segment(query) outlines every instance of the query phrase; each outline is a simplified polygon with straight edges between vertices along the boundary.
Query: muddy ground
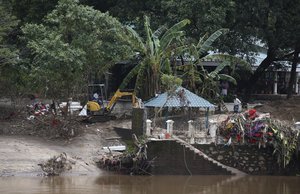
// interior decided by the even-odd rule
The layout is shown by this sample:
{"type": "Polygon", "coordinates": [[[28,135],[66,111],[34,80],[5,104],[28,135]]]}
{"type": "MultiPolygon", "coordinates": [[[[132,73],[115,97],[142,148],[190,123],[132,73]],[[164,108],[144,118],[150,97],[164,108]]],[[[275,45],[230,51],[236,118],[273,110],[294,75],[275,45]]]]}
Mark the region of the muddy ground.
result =
{"type": "Polygon", "coordinates": [[[267,113],[267,112],[271,113],[271,118],[273,118],[283,120],[294,123],[298,121],[300,121],[300,98],[293,98],[295,99],[285,100],[263,101],[261,103],[264,105],[255,108],[260,112],[264,112],[267,113]]]}
{"type": "Polygon", "coordinates": [[[20,112],[14,112],[16,113],[2,115],[0,122],[0,176],[36,176],[43,175],[43,172],[38,164],[42,163],[54,156],[64,152],[66,153],[68,158],[72,163],[72,169],[64,173],[63,175],[98,175],[105,172],[100,170],[96,165],[95,161],[104,153],[102,146],[120,145],[124,144],[116,131],[121,130],[124,128],[129,129],[131,128],[131,120],[117,120],[100,123],[86,123],[78,121],[72,125],[76,132],[74,136],[69,138],[57,136],[44,129],[51,130],[48,128],[42,129],[41,122],[37,125],[34,124],[35,120],[27,120],[25,115],[20,112]]]}

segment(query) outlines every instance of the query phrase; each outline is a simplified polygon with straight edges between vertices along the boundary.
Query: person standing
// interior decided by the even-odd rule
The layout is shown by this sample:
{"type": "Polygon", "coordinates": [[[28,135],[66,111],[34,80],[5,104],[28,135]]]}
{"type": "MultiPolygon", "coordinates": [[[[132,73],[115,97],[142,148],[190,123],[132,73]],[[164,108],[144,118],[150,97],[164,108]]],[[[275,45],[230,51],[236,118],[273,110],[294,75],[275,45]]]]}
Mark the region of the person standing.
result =
{"type": "Polygon", "coordinates": [[[237,97],[235,94],[234,98],[235,96],[234,103],[234,113],[238,113],[239,111],[239,107],[241,103],[241,102],[237,97]]]}
{"type": "Polygon", "coordinates": [[[221,93],[223,96],[227,96],[229,85],[227,81],[222,81],[221,86],[221,93]]]}

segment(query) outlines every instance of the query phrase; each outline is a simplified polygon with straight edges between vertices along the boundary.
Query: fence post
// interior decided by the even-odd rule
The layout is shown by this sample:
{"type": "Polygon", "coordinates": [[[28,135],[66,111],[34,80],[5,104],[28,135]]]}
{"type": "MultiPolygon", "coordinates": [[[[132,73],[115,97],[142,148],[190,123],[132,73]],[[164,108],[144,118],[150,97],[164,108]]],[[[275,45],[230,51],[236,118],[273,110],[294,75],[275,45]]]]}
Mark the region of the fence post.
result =
{"type": "Polygon", "coordinates": [[[173,125],[174,121],[172,120],[168,120],[166,121],[167,125],[167,134],[168,132],[171,136],[173,133],[173,125]]]}
{"type": "Polygon", "coordinates": [[[148,119],[146,121],[146,136],[150,136],[151,134],[151,125],[152,121],[148,119]]]}
{"type": "Polygon", "coordinates": [[[194,138],[195,134],[194,135],[195,131],[193,125],[193,120],[189,120],[188,123],[188,138],[190,138],[190,144],[194,144],[195,142],[194,138]]]}

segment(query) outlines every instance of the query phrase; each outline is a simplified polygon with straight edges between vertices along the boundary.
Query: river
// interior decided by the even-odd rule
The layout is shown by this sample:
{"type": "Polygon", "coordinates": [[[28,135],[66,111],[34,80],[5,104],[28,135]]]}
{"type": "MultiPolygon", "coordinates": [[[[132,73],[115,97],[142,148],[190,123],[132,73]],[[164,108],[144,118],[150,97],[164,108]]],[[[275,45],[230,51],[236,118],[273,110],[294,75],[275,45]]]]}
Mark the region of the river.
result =
{"type": "Polygon", "coordinates": [[[3,194],[84,194],[97,194],[101,193],[106,194],[191,194],[274,194],[300,194],[300,177],[282,176],[246,176],[242,177],[232,176],[132,176],[104,175],[106,176],[92,177],[87,176],[53,177],[0,177],[0,193],[3,194]]]}

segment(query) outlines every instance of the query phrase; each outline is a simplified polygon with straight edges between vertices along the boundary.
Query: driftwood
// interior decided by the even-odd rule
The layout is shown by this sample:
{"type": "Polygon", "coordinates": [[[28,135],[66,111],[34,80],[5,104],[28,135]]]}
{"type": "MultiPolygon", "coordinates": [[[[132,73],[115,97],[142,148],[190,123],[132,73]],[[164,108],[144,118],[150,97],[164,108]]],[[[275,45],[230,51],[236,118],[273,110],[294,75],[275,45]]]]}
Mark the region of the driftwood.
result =
{"type": "Polygon", "coordinates": [[[135,151],[132,153],[125,152],[125,153],[118,154],[111,152],[102,156],[98,162],[98,166],[102,169],[105,169],[109,171],[114,171],[118,172],[122,174],[139,175],[151,175],[151,169],[153,162],[153,160],[148,160],[147,155],[147,145],[145,141],[139,141],[135,135],[133,135],[133,140],[134,144],[136,147],[135,151]]]}
{"type": "Polygon", "coordinates": [[[66,152],[65,154],[64,152],[60,154],[60,155],[52,157],[52,158],[45,162],[40,164],[38,164],[45,173],[46,176],[55,176],[59,175],[64,172],[68,170],[72,169],[72,162],[70,162],[67,158],[66,152]]]}

